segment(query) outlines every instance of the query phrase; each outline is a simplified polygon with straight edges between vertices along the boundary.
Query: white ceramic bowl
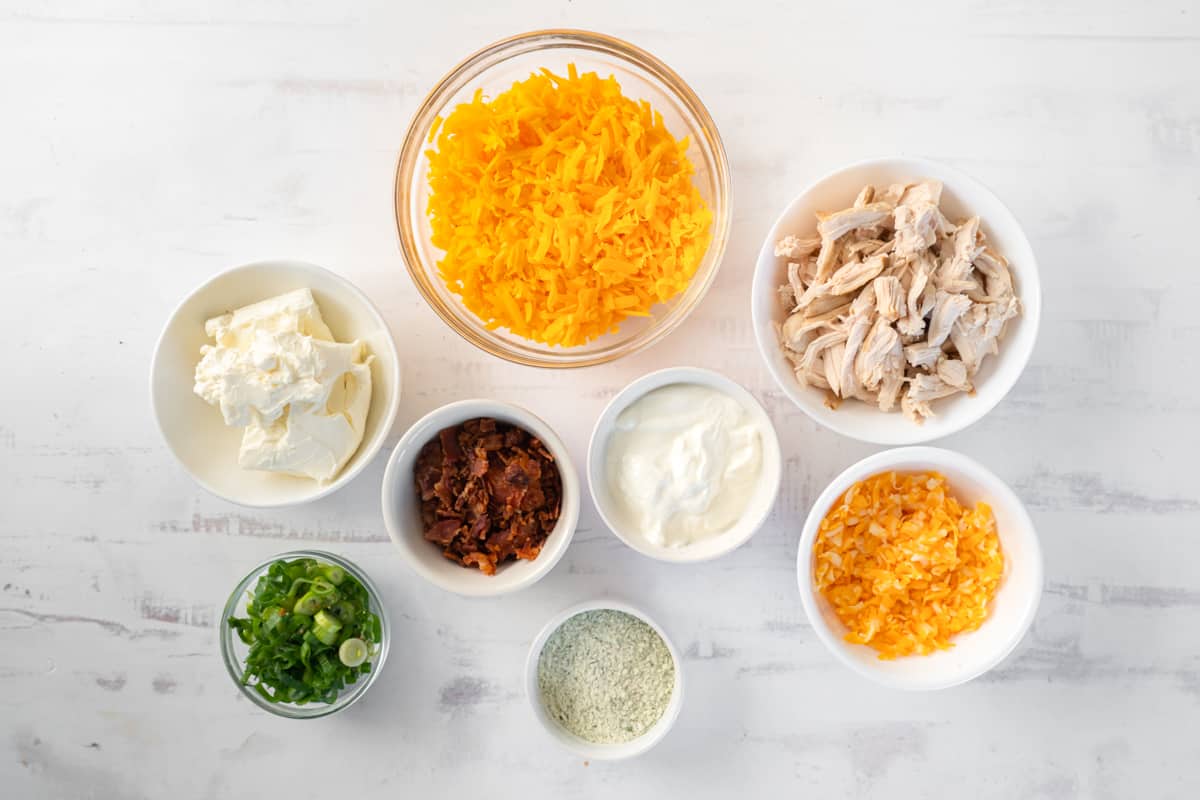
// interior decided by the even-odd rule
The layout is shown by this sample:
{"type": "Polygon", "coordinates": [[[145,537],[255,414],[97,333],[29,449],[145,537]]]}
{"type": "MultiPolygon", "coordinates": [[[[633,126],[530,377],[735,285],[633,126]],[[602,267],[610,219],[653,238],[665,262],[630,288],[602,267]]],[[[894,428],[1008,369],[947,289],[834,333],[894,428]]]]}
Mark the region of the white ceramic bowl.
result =
{"type": "Polygon", "coordinates": [[[602,519],[618,538],[643,555],[666,562],[687,563],[709,560],[733,551],[750,539],[766,520],[775,502],[781,481],[782,459],[776,432],[770,419],[753,395],[734,381],[713,371],[692,367],[673,367],[650,373],[628,384],[605,408],[595,423],[589,445],[587,467],[589,487],[593,501],[602,519]],[[680,383],[702,385],[722,392],[740,403],[762,431],[762,474],[756,490],[739,522],[723,534],[683,547],[663,547],[648,540],[630,525],[610,492],[606,475],[607,446],[618,416],[633,403],[655,389],[680,383]]]}
{"type": "Polygon", "coordinates": [[[333,493],[354,479],[374,458],[389,433],[399,407],[401,374],[398,351],[384,319],[363,293],[345,279],[321,267],[297,261],[279,260],[247,264],[216,275],[187,296],[171,315],[158,339],[151,367],[151,394],[154,416],[170,451],[201,487],[231,502],[250,507],[280,507],[305,503],[333,493]],[[205,321],[215,316],[298,288],[310,288],[336,341],[364,340],[371,354],[372,396],[362,443],[340,473],[329,484],[270,472],[241,469],[236,461],[243,430],[226,426],[219,411],[193,393],[195,367],[200,359],[200,346],[211,343],[204,330],[205,321]]]}
{"type": "Polygon", "coordinates": [[[466,596],[492,596],[510,593],[534,584],[550,571],[566,551],[577,525],[580,506],[580,488],[577,474],[564,443],[544,421],[529,411],[518,406],[493,400],[474,399],[450,403],[431,412],[414,424],[402,437],[389,458],[382,486],[382,505],[385,524],[390,537],[412,569],[428,581],[445,590],[466,596]],[[474,418],[489,417],[521,427],[541,440],[554,458],[561,476],[562,494],[559,520],[534,561],[518,560],[499,566],[494,575],[488,576],[476,569],[462,566],[444,557],[439,547],[424,538],[413,469],[421,449],[443,429],[474,418]]]}
{"type": "Polygon", "coordinates": [[[1016,494],[994,474],[975,461],[956,452],[932,447],[910,447],[890,450],[865,458],[844,471],[829,485],[812,506],[801,535],[797,564],[799,588],[804,609],[819,639],[844,664],[861,675],[886,687],[910,690],[935,690],[962,684],[997,666],[1019,644],[1035,617],[1043,587],[1043,564],[1039,542],[1031,519],[1016,494]],[[991,606],[987,620],[977,630],[955,637],[953,648],[924,656],[912,656],[884,661],[868,646],[845,642],[846,629],[823,596],[815,591],[812,579],[812,555],[820,523],[837,498],[858,480],[886,471],[912,472],[937,471],[945,475],[957,499],[966,506],[982,500],[992,507],[1005,562],[1004,577],[991,606]]]}
{"type": "Polygon", "coordinates": [[[643,754],[663,739],[678,719],[683,703],[684,682],[681,659],[679,653],[663,629],[641,611],[621,602],[605,600],[597,600],[578,604],[557,614],[545,625],[533,641],[526,662],[526,693],[536,718],[549,735],[570,751],[584,758],[595,760],[620,760],[643,754]],[[538,678],[539,659],[547,640],[564,622],[578,614],[594,610],[614,610],[623,612],[640,619],[656,631],[670,652],[675,668],[675,686],[667,706],[659,720],[643,735],[628,742],[616,744],[603,744],[590,742],[568,731],[548,714],[541,700],[538,678]]]}
{"type": "Polygon", "coordinates": [[[856,163],[828,174],[804,189],[775,222],[760,251],[752,285],[752,320],[758,347],[769,369],[784,393],[811,418],[833,431],[863,441],[891,445],[917,444],[952,434],[979,420],[998,404],[1017,381],[1033,352],[1041,313],[1041,292],[1035,255],[1016,217],[993,193],[976,180],[951,167],[921,159],[887,158],[856,163]],[[786,261],[774,255],[775,242],[789,234],[810,235],[816,232],[815,213],[849,207],[865,184],[879,186],[924,177],[940,180],[944,185],[941,208],[954,221],[978,214],[990,245],[1009,260],[1017,293],[1023,306],[1022,315],[1008,322],[997,355],[987,356],[974,380],[975,395],[960,394],[933,402],[935,417],[917,425],[898,412],[886,413],[860,401],[846,401],[834,411],[825,406],[825,392],[799,383],[777,340],[774,324],[782,324],[788,312],[779,301],[778,287],[786,282],[786,261]]]}

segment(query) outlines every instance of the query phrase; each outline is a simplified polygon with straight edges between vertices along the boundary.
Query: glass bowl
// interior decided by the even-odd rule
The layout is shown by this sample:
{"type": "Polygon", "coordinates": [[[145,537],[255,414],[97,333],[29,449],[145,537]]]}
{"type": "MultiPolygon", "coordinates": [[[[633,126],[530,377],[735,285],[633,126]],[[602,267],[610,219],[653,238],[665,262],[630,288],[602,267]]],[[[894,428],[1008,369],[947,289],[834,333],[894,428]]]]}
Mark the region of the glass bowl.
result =
{"type": "Polygon", "coordinates": [[[542,367],[579,367],[605,363],[648,346],[676,328],[699,303],[713,281],[725,250],[731,218],[729,169],[724,148],[710,114],[684,80],[656,57],[626,42],[602,34],[571,30],[544,30],[517,35],[488,46],[463,61],[436,85],[417,111],[404,139],[396,172],[394,203],[401,250],[415,285],[436,312],[462,337],[489,353],[516,363],[542,367]],[[628,317],[617,331],[573,348],[554,347],[512,335],[506,330],[490,330],[442,281],[436,264],[443,253],[431,243],[432,230],[426,212],[429,200],[427,142],[434,121],[460,103],[469,101],[478,88],[491,98],[543,67],[561,73],[573,62],[581,73],[595,71],[603,77],[615,76],[627,98],[648,101],[662,116],[665,124],[675,138],[689,137],[688,156],[696,170],[692,180],[713,213],[711,242],[687,289],[667,302],[653,306],[648,317],[628,317]]]}
{"type": "Polygon", "coordinates": [[[360,568],[346,559],[328,552],[313,550],[298,550],[279,554],[257,565],[236,587],[227,601],[221,616],[219,636],[222,658],[231,677],[246,698],[259,707],[279,716],[291,719],[311,719],[331,715],[353,704],[369,689],[381,671],[386,659],[390,644],[390,622],[377,587],[360,568]],[[258,580],[275,561],[311,558],[339,566],[363,584],[370,597],[369,609],[379,617],[381,625],[381,640],[370,660],[372,667],[370,672],[345,688],[333,703],[294,704],[269,702],[250,686],[242,684],[244,660],[249,648],[232,629],[228,622],[231,617],[244,615],[249,595],[258,580]]]}

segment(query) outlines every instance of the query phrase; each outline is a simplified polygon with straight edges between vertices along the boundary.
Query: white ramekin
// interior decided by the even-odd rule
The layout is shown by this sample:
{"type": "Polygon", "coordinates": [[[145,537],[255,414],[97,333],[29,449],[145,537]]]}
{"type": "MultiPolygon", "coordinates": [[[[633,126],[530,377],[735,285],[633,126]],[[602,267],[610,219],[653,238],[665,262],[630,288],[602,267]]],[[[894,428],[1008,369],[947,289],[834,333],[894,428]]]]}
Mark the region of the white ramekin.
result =
{"type": "Polygon", "coordinates": [[[643,555],[665,562],[690,563],[713,559],[735,550],[751,538],[764,524],[774,505],[781,481],[782,458],[777,436],[771,420],[753,395],[734,381],[713,371],[692,367],[672,367],[647,374],[629,384],[616,395],[597,419],[590,440],[587,461],[587,474],[592,499],[602,519],[618,538],[643,555]],[[682,547],[664,547],[651,542],[624,522],[609,489],[606,473],[607,445],[619,415],[634,402],[655,389],[674,384],[697,384],[718,390],[741,404],[761,431],[762,478],[739,523],[720,535],[682,547]]]}
{"type": "Polygon", "coordinates": [[[1034,524],[1017,496],[1003,481],[977,462],[957,452],[931,447],[909,447],[884,451],[857,462],[832,481],[812,506],[801,535],[797,561],[798,581],[803,607],[819,639],[840,662],[861,675],[886,687],[909,690],[941,690],[969,681],[996,666],[1016,648],[1035,618],[1043,587],[1043,560],[1034,524]],[[813,584],[813,552],[820,523],[838,498],[856,482],[888,471],[907,472],[937,471],[946,477],[955,497],[966,507],[982,500],[993,509],[1005,564],[1003,580],[991,605],[989,616],[979,629],[956,637],[952,649],[882,661],[873,648],[844,641],[845,627],[813,584]]]}
{"type": "Polygon", "coordinates": [[[382,485],[382,510],[388,534],[410,567],[421,576],[440,588],[465,596],[492,596],[510,593],[534,584],[550,571],[566,551],[578,522],[580,503],[579,479],[565,445],[557,435],[543,420],[524,408],[495,400],[472,399],[451,403],[434,410],[415,423],[402,437],[389,458],[382,485]],[[518,560],[499,566],[491,577],[474,568],[465,567],[444,557],[440,548],[424,538],[419,499],[415,486],[414,469],[420,450],[444,428],[485,416],[523,428],[541,440],[554,458],[561,477],[562,493],[559,519],[537,558],[531,561],[518,560]]]}
{"type": "Polygon", "coordinates": [[[684,687],[682,663],[679,653],[663,629],[645,614],[637,609],[624,603],[610,600],[595,600],[576,605],[561,612],[550,619],[532,642],[526,662],[526,693],[536,718],[549,735],[564,747],[582,757],[597,760],[619,760],[641,755],[661,741],[675,724],[682,708],[684,687]],[[538,678],[538,668],[541,652],[550,636],[567,620],[579,614],[593,610],[613,610],[626,613],[646,623],[661,637],[671,655],[675,668],[675,686],[667,706],[659,720],[643,735],[628,742],[616,744],[600,744],[587,741],[566,730],[548,714],[541,700],[538,678]]]}

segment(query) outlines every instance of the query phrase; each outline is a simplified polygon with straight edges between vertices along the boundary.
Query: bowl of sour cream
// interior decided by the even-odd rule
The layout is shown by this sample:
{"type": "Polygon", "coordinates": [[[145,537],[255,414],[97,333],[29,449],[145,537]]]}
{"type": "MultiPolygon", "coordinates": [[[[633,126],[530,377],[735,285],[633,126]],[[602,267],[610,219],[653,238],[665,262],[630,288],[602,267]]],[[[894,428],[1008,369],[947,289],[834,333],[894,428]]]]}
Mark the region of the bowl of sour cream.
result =
{"type": "Polygon", "coordinates": [[[592,499],[604,523],[626,544],[648,557],[679,564],[718,558],[745,543],[763,525],[774,504],[780,484],[782,460],[775,429],[763,408],[745,388],[719,373],[694,367],[674,367],[650,373],[628,384],[606,407],[596,422],[589,445],[587,468],[592,499]]]}

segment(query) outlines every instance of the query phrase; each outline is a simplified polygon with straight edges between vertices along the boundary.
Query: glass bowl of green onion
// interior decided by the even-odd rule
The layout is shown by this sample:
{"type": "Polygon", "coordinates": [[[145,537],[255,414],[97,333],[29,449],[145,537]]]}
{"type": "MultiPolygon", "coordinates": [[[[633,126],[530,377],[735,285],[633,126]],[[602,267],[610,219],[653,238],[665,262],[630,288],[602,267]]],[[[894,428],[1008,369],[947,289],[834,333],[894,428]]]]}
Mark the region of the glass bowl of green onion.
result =
{"type": "Polygon", "coordinates": [[[224,607],[219,635],[223,660],[233,680],[252,703],[276,715],[294,719],[325,717],[351,705],[369,689],[384,665],[390,642],[389,622],[378,591],[366,574],[350,561],[331,553],[309,549],[280,554],[256,566],[235,588],[224,607]]]}

